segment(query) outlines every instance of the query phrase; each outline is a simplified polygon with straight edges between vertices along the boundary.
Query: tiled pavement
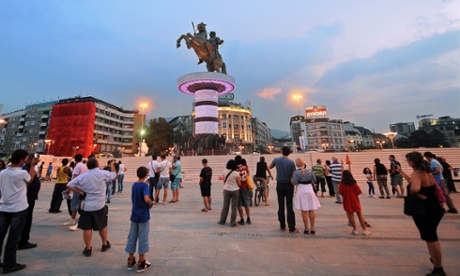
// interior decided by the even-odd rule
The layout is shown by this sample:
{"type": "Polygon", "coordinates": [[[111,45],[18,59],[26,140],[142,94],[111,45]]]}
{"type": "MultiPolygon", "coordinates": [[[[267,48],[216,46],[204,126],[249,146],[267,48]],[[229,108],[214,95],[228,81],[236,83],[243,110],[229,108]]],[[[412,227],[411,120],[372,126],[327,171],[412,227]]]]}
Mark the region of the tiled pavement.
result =
{"type": "MultiPolygon", "coordinates": [[[[316,235],[292,234],[281,232],[277,220],[276,197],[273,184],[270,198],[271,206],[251,207],[253,224],[233,228],[217,224],[222,202],[222,184],[214,176],[213,194],[213,210],[207,213],[201,213],[202,203],[196,179],[199,168],[184,157],[184,189],[180,190],[180,203],[153,206],[151,213],[150,250],[147,256],[154,266],[144,274],[153,275],[424,275],[432,268],[425,243],[421,240],[412,219],[402,214],[402,199],[372,199],[364,195],[360,198],[366,220],[371,224],[372,237],[368,238],[361,236],[351,236],[346,217],[341,205],[335,204],[333,198],[319,198],[322,206],[317,212],[316,235]]],[[[14,275],[127,275],[137,273],[126,269],[127,256],[124,250],[129,229],[130,201],[130,188],[136,164],[146,163],[146,159],[126,161],[128,173],[124,192],[113,197],[109,215],[109,239],[113,247],[107,252],[100,252],[100,239],[96,233],[93,238],[93,255],[88,258],[81,254],[84,247],[81,231],[73,232],[60,225],[67,219],[66,208],[63,203],[63,213],[51,214],[47,213],[54,182],[44,182],[36,207],[31,242],[38,243],[38,248],[18,252],[18,262],[28,264],[26,269],[14,275]]],[[[460,215],[447,214],[442,221],[438,231],[443,252],[444,268],[448,275],[460,275],[460,215]]],[[[300,213],[296,211],[297,228],[303,229],[300,213]]],[[[460,206],[460,196],[454,194],[453,199],[460,206]]],[[[213,168],[216,175],[222,169],[220,165],[213,168]]],[[[214,161],[221,165],[229,157],[222,157],[224,161],[214,161]]]]}

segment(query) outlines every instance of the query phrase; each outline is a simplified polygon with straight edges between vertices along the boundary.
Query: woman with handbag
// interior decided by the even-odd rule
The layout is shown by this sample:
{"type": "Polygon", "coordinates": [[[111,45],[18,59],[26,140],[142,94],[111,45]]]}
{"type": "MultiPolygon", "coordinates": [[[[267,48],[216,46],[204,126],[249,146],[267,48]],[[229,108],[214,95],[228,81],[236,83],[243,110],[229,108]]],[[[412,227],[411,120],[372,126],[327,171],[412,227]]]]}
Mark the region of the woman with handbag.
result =
{"type": "Polygon", "coordinates": [[[226,165],[226,169],[223,174],[224,183],[223,198],[223,206],[218,224],[225,225],[230,206],[230,199],[231,201],[231,208],[230,227],[236,227],[237,225],[236,220],[238,203],[239,201],[239,191],[241,184],[241,179],[240,174],[237,170],[237,164],[235,160],[229,160],[226,165]]]}
{"type": "MultiPolygon", "coordinates": [[[[426,241],[430,256],[430,260],[434,265],[433,271],[426,275],[446,275],[442,266],[442,258],[441,249],[437,234],[437,227],[440,221],[443,216],[443,212],[440,206],[439,201],[436,195],[436,183],[431,174],[429,163],[423,159],[422,153],[417,152],[412,152],[405,155],[409,166],[413,169],[413,171],[410,176],[400,169],[400,172],[403,176],[410,184],[407,188],[408,190],[407,197],[418,197],[415,199],[421,201],[420,208],[425,209],[418,215],[412,215],[413,219],[421,235],[421,239],[426,241]]],[[[408,204],[409,200],[404,203],[408,204]]]]}

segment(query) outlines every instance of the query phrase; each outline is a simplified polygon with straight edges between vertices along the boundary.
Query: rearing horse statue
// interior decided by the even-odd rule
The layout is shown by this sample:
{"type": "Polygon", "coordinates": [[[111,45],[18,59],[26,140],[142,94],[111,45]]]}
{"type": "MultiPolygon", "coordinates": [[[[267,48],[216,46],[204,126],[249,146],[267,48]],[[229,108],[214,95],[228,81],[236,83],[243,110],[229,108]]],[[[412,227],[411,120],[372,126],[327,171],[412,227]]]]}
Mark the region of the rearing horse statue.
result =
{"type": "Polygon", "coordinates": [[[183,38],[188,49],[193,48],[195,52],[199,59],[198,65],[199,64],[205,61],[208,72],[219,72],[227,74],[226,69],[225,63],[223,61],[221,56],[218,51],[218,46],[224,42],[218,38],[213,38],[213,44],[208,39],[206,30],[206,26],[203,22],[197,25],[198,32],[193,35],[189,33],[181,35],[177,40],[176,45],[178,49],[181,45],[180,43],[183,38]]]}

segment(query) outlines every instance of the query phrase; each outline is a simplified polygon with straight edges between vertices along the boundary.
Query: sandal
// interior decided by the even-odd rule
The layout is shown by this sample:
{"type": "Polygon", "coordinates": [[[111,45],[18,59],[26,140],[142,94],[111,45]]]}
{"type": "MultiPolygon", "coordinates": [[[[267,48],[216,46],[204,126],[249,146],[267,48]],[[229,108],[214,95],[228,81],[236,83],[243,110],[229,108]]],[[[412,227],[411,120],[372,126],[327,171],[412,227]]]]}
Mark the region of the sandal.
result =
{"type": "Polygon", "coordinates": [[[296,229],[292,231],[289,231],[290,234],[295,234],[300,233],[300,230],[298,229],[296,229]]]}
{"type": "Polygon", "coordinates": [[[372,228],[371,227],[371,226],[366,220],[365,223],[366,227],[372,228]]]}
{"type": "Polygon", "coordinates": [[[305,234],[309,234],[309,230],[307,229],[306,229],[302,232],[305,234]]]}
{"type": "Polygon", "coordinates": [[[310,232],[310,234],[314,234],[313,235],[316,233],[315,230],[312,229],[310,232]]]}
{"type": "Polygon", "coordinates": [[[208,212],[209,211],[205,208],[204,208],[200,211],[204,212],[208,212]]]}
{"type": "Polygon", "coordinates": [[[169,203],[175,203],[177,201],[171,200],[170,199],[169,203]]]}

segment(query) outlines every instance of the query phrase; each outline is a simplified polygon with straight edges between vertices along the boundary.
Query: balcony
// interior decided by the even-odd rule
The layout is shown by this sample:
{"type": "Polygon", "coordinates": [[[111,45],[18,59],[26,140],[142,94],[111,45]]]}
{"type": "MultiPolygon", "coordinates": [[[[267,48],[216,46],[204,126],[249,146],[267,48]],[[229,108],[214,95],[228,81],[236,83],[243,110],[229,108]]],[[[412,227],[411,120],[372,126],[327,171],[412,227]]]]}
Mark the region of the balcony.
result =
{"type": "Polygon", "coordinates": [[[24,126],[23,125],[19,125],[18,128],[19,129],[24,129],[24,126]]]}
{"type": "Polygon", "coordinates": [[[43,135],[46,134],[46,131],[39,131],[39,135],[43,135]]]}
{"type": "Polygon", "coordinates": [[[49,117],[49,115],[45,114],[46,115],[42,115],[41,118],[42,119],[48,119],[49,117]]]}
{"type": "Polygon", "coordinates": [[[47,123],[42,123],[41,122],[40,127],[45,127],[49,124],[47,123]]]}
{"type": "Polygon", "coordinates": [[[19,122],[20,121],[21,122],[25,122],[25,118],[20,118],[19,122]]]}
{"type": "Polygon", "coordinates": [[[22,137],[23,135],[23,133],[19,133],[19,132],[15,135],[18,137],[22,137]]]}

